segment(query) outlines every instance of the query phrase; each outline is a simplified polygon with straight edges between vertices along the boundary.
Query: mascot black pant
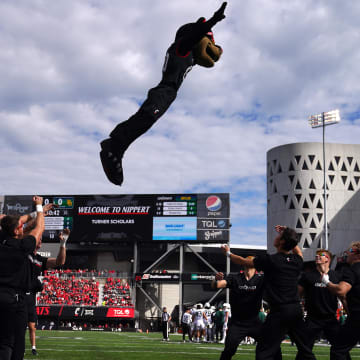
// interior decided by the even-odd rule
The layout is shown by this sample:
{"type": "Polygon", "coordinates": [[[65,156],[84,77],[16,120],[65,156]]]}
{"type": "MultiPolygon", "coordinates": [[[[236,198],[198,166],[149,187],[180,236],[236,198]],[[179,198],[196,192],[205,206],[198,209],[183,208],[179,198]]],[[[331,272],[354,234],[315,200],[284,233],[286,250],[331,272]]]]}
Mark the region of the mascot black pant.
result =
{"type": "Polygon", "coordinates": [[[0,317],[1,321],[0,332],[0,360],[14,360],[23,359],[25,348],[26,317],[26,310],[24,297],[16,294],[14,290],[1,288],[0,291],[0,317]]]}
{"type": "Polygon", "coordinates": [[[137,112],[127,120],[117,125],[110,135],[111,138],[115,140],[116,144],[120,150],[125,151],[131,143],[147,131],[148,131],[153,124],[164,114],[176,97],[177,93],[175,89],[169,86],[159,85],[158,86],[149,90],[147,99],[145,101],[137,112]]]}
{"type": "Polygon", "coordinates": [[[341,326],[337,339],[334,345],[332,345],[330,352],[330,360],[345,360],[349,358],[348,353],[360,340],[360,317],[353,318],[349,317],[346,321],[345,325],[341,326]]]}
{"type": "Polygon", "coordinates": [[[185,337],[187,334],[190,341],[192,340],[191,331],[191,326],[189,324],[183,323],[182,324],[183,340],[184,341],[185,341],[185,337]]]}
{"type": "Polygon", "coordinates": [[[272,360],[278,351],[282,341],[285,337],[286,334],[291,334],[292,338],[296,343],[298,350],[302,352],[303,356],[302,360],[314,360],[316,359],[309,346],[307,345],[305,328],[305,324],[302,317],[302,311],[300,305],[296,303],[294,304],[289,304],[283,305],[271,310],[264,323],[256,349],[256,360],[272,360]]]}
{"type": "MultiPolygon", "coordinates": [[[[258,341],[260,336],[262,327],[263,325],[259,319],[257,317],[247,320],[237,320],[231,319],[229,324],[225,341],[225,346],[220,358],[220,360],[230,360],[234,356],[239,345],[247,336],[251,337],[258,341]]],[[[276,354],[272,359],[277,360],[282,360],[280,345],[276,354]]]]}
{"type": "MultiPolygon", "coordinates": [[[[312,349],[316,340],[318,339],[322,332],[323,332],[326,338],[332,346],[336,343],[339,333],[341,327],[339,323],[334,316],[334,317],[327,319],[316,319],[308,317],[305,322],[306,329],[307,341],[308,346],[312,349]]],[[[300,360],[304,358],[302,353],[299,350],[295,360],[300,360]]],[[[346,359],[351,359],[349,353],[346,359]]]]}

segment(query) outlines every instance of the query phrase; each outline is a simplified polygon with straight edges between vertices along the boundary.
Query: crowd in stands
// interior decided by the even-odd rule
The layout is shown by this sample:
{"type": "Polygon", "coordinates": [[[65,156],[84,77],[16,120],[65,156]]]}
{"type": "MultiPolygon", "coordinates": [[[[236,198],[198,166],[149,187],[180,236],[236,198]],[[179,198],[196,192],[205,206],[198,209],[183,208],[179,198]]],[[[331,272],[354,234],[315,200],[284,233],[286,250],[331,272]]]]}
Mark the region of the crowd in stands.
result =
{"type": "Polygon", "coordinates": [[[104,286],[103,305],[106,306],[133,306],[131,299],[130,292],[130,287],[128,283],[125,279],[114,278],[108,277],[106,283],[104,286]]]}
{"type": "Polygon", "coordinates": [[[95,270],[83,270],[58,269],[45,271],[42,280],[43,286],[43,290],[37,294],[37,305],[63,305],[76,306],[80,305],[87,306],[97,306],[99,303],[99,278],[107,276],[102,299],[100,299],[100,303],[104,306],[119,306],[128,307],[134,306],[132,302],[129,283],[125,278],[116,278],[116,271],[103,270],[99,271],[95,270]]]}
{"type": "Polygon", "coordinates": [[[68,278],[64,279],[54,275],[46,275],[43,279],[43,291],[37,296],[37,304],[50,304],[73,305],[81,305],[96,306],[99,298],[99,283],[93,279],[73,278],[68,278]]]}

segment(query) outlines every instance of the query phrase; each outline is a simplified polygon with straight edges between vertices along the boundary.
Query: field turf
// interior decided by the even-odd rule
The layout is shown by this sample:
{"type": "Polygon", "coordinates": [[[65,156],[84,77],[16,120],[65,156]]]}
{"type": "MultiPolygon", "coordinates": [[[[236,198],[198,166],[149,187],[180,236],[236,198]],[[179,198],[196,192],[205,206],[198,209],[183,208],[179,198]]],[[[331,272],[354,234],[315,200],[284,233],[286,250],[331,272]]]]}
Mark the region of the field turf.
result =
{"type": "MultiPolygon", "coordinates": [[[[65,331],[45,331],[37,330],[37,348],[39,356],[32,356],[27,333],[25,359],[68,360],[78,359],[95,360],[133,360],[137,359],[146,360],[204,360],[219,359],[223,346],[222,344],[186,343],[182,343],[182,335],[170,334],[170,342],[165,342],[161,341],[162,337],[160,333],[132,333],[65,331]]],[[[236,360],[248,360],[255,358],[255,347],[251,345],[241,345],[233,359],[236,360]]],[[[295,359],[296,347],[285,343],[282,345],[283,359],[295,359]]],[[[317,345],[315,348],[315,354],[318,359],[329,359],[329,347],[317,345]]],[[[352,350],[351,354],[353,359],[360,359],[360,348],[352,350]]]]}

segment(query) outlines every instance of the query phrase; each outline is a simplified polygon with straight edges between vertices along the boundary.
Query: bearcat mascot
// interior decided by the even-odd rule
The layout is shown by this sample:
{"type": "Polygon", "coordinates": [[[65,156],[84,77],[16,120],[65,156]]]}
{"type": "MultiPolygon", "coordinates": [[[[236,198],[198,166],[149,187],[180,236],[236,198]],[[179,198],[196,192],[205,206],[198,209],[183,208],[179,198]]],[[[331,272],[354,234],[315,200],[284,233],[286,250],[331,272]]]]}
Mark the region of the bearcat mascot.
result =
{"type": "Polygon", "coordinates": [[[103,168],[106,175],[109,180],[116,185],[121,185],[123,181],[123,175],[122,160],[124,153],[131,143],[147,131],[166,111],[177,96],[177,92],[187,74],[195,64],[205,67],[213,67],[215,62],[218,61],[222,53],[222,48],[215,44],[212,29],[213,26],[225,18],[224,11],[227,4],[225,1],[221,6],[207,22],[203,17],[198,19],[195,23],[189,23],[180,27],[176,33],[175,40],[167,51],[163,68],[162,78],[159,84],[155,87],[149,90],[147,98],[138,111],[127,120],[117,125],[111,133],[109,138],[102,141],[100,156],[103,168]]]}

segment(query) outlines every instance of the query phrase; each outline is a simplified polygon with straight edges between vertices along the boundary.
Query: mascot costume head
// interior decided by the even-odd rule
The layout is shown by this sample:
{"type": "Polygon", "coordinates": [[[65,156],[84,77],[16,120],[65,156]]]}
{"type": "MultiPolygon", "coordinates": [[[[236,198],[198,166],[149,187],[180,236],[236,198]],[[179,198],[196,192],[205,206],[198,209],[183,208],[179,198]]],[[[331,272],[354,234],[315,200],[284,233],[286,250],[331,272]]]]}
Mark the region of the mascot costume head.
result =
{"type": "MultiPolygon", "coordinates": [[[[213,67],[216,61],[218,61],[221,56],[223,51],[221,47],[215,44],[213,33],[211,29],[207,34],[200,39],[200,41],[195,44],[193,48],[193,53],[196,63],[197,64],[204,67],[213,67]]],[[[196,23],[189,23],[184,25],[179,28],[176,34],[175,41],[182,37],[186,37],[194,31],[194,27],[198,24],[206,21],[204,17],[200,17],[196,23]]]]}

